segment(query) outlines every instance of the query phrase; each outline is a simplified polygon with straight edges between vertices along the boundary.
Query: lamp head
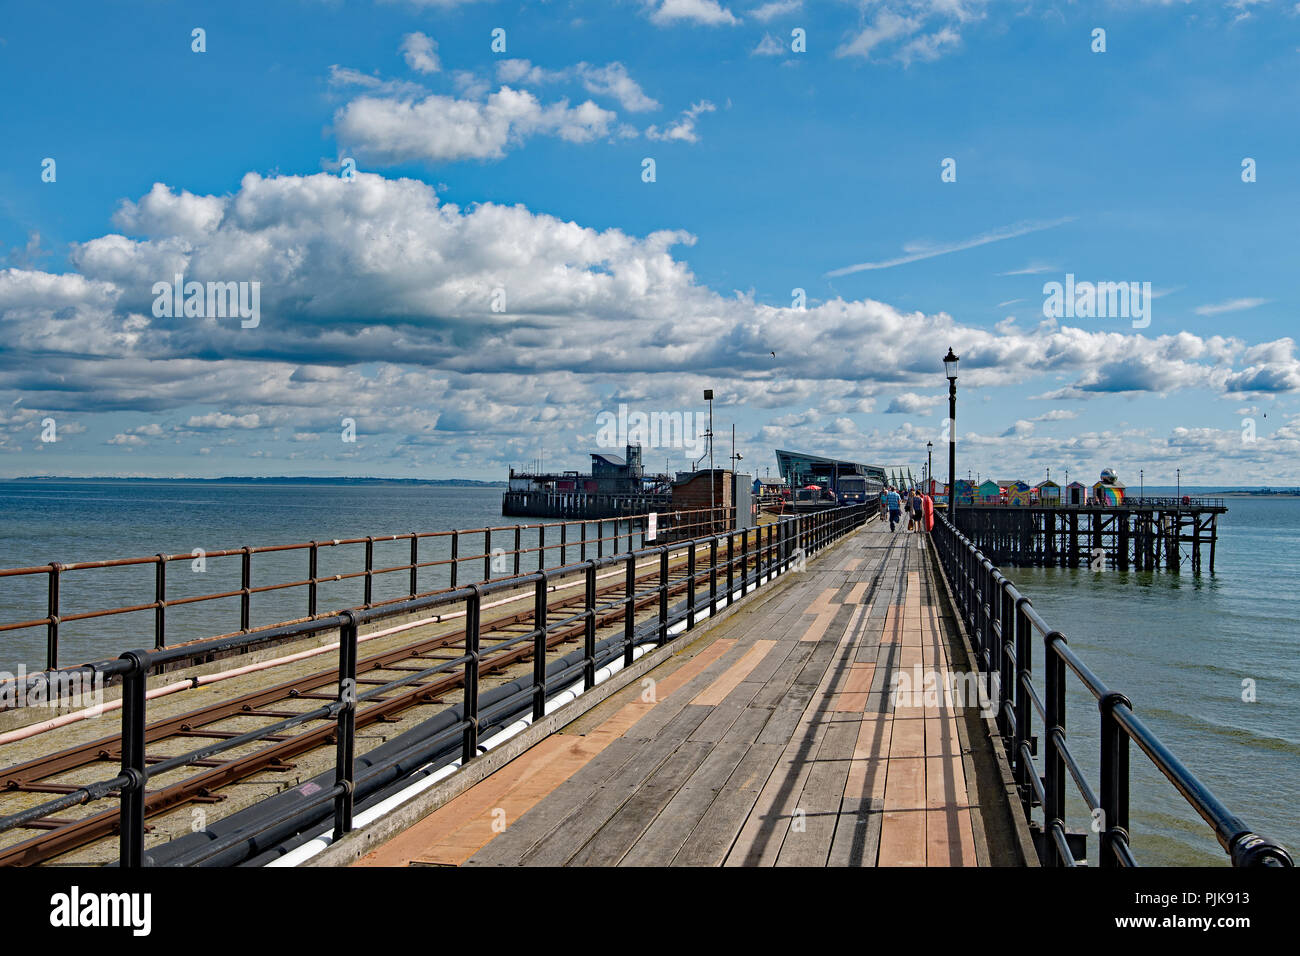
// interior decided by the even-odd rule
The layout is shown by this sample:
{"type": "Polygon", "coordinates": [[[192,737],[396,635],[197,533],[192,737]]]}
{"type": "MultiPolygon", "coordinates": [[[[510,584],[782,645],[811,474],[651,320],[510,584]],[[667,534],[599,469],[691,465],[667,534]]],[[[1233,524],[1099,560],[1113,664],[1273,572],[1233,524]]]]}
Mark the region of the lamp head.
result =
{"type": "Polygon", "coordinates": [[[951,381],[955,381],[957,377],[957,365],[959,358],[950,347],[947,354],[943,360],[946,376],[951,381]]]}

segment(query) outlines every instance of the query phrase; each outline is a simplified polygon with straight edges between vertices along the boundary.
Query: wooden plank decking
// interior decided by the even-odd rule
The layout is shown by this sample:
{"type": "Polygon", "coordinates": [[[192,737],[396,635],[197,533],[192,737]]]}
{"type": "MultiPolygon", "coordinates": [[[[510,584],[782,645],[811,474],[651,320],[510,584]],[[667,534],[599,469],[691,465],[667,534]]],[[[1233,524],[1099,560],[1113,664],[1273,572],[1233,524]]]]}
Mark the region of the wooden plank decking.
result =
{"type": "Polygon", "coordinates": [[[958,727],[961,708],[939,698],[895,701],[891,681],[896,673],[937,673],[946,687],[952,626],[941,616],[925,538],[872,524],[820,556],[783,586],[760,592],[674,657],[358,861],[359,866],[430,865],[835,865],[946,866],[986,864],[974,786],[958,727]]]}

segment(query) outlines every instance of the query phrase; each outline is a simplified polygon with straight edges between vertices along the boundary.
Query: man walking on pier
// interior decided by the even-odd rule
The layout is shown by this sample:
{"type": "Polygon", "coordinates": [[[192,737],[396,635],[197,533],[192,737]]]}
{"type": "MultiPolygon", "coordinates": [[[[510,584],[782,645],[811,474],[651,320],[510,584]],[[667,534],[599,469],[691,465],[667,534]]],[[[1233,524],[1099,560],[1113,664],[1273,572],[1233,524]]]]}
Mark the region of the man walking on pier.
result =
{"type": "Polygon", "coordinates": [[[899,494],[890,486],[885,496],[885,503],[889,512],[890,524],[890,529],[892,533],[901,517],[901,500],[899,494]]]}

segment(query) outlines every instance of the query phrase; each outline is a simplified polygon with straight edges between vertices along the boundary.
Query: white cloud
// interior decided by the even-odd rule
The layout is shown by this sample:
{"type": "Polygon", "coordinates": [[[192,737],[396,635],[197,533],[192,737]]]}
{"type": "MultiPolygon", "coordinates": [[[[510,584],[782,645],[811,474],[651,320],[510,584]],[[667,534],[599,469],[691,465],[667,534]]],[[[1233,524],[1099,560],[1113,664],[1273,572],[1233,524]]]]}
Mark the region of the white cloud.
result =
{"type": "Polygon", "coordinates": [[[652,140],[669,141],[698,142],[698,136],[695,130],[695,122],[700,114],[717,110],[715,105],[707,100],[702,100],[684,111],[679,119],[669,124],[661,131],[657,125],[651,126],[645,131],[645,135],[652,140]]]}
{"type": "Polygon", "coordinates": [[[905,392],[894,396],[885,410],[885,414],[908,414],[925,413],[941,401],[941,396],[935,395],[924,395],[912,392],[905,392]]]}
{"type": "Polygon", "coordinates": [[[621,62],[613,62],[599,67],[582,61],[572,67],[556,70],[549,70],[533,65],[528,59],[508,59],[497,63],[498,80],[507,83],[538,85],[577,80],[591,95],[615,98],[628,112],[642,112],[660,109],[660,104],[646,94],[621,62]]]}
{"type": "Polygon", "coordinates": [[[1056,220],[1022,222],[994,229],[969,239],[946,243],[937,243],[926,241],[913,241],[904,245],[905,256],[879,262],[862,263],[837,269],[826,273],[830,278],[862,271],[883,269],[935,257],[1017,237],[1052,228],[1073,221],[1073,217],[1065,217],[1056,220]]]}
{"type": "Polygon", "coordinates": [[[436,53],[437,43],[432,38],[421,32],[414,32],[404,36],[400,49],[408,66],[420,73],[435,73],[440,71],[441,65],[436,53]]]}
{"type": "Polygon", "coordinates": [[[771,0],[750,11],[750,16],[765,23],[777,17],[797,12],[802,9],[802,0],[771,0]]]}
{"type": "Polygon", "coordinates": [[[765,33],[759,43],[752,52],[753,55],[768,55],[781,56],[785,51],[785,47],[781,40],[769,33],[765,33]]]}
{"type": "Polygon", "coordinates": [[[186,423],[186,427],[196,429],[228,429],[233,428],[254,429],[260,426],[260,416],[255,413],[238,416],[217,412],[197,416],[191,416],[186,423]]]}
{"type": "Polygon", "coordinates": [[[574,143],[584,143],[606,136],[617,115],[588,101],[571,108],[565,99],[544,107],[533,94],[505,86],[488,96],[486,102],[436,95],[419,100],[382,98],[363,96],[349,103],[335,114],[335,131],[341,143],[352,148],[358,156],[375,163],[393,164],[417,160],[433,162],[501,158],[508,149],[538,135],[555,137],[574,143]]]}
{"type": "Polygon", "coordinates": [[[915,19],[903,16],[888,10],[883,10],[878,13],[873,23],[860,31],[836,50],[836,56],[843,57],[853,56],[865,58],[870,58],[876,47],[888,41],[914,33],[920,28],[920,22],[915,19]]]}
{"type": "Polygon", "coordinates": [[[735,25],[741,21],[716,0],[646,0],[647,5],[652,8],[650,18],[655,23],[662,26],[669,25],[684,21],[708,25],[735,25]]]}
{"type": "MultiPolygon", "coordinates": [[[[71,274],[0,269],[0,409],[0,445],[13,429],[30,429],[34,407],[86,422],[97,439],[126,451],[154,437],[245,454],[281,428],[284,444],[326,470],[406,467],[446,474],[526,462],[539,445],[582,449],[575,436],[592,430],[592,413],[622,391],[654,409],[695,408],[702,386],[717,389],[720,408],[817,409],[807,421],[761,425],[760,438],[861,460],[863,447],[895,458],[933,439],[934,427],[871,434],[853,416],[869,413],[877,398],[896,413],[938,409],[944,386],[934,356],[914,347],[917,340],[950,343],[963,358],[963,383],[984,389],[1050,382],[1057,398],[1087,400],[1110,393],[1165,394],[1188,389],[1255,402],[1251,395],[1300,391],[1300,367],[1291,338],[1259,343],[1187,333],[1154,336],[1043,322],[1028,328],[972,326],[944,313],[905,312],[879,301],[831,299],[800,311],[757,304],[749,295],[720,295],[697,280],[674,247],[694,240],[679,230],[638,236],[615,229],[596,230],[518,206],[447,204],[427,183],[360,172],[352,183],[322,172],[313,176],[246,176],[231,196],[190,196],[161,186],[130,205],[143,238],[110,234],[73,247],[71,274]],[[262,324],[254,331],[236,322],[153,318],[150,285],[175,269],[192,278],[254,279],[262,282],[262,324]],[[103,423],[99,413],[126,411],[148,416],[144,431],[103,423]],[[334,440],[343,417],[353,417],[365,441],[353,447],[334,440]],[[508,290],[508,312],[491,311],[494,288],[508,290]],[[194,239],[165,234],[168,222],[194,239]]],[[[1052,454],[1109,456],[1163,449],[1166,435],[1135,439],[1119,432],[1044,445],[1052,454]]],[[[1031,423],[1068,420],[1061,409],[1035,416],[1019,405],[970,446],[997,463],[1018,452],[1012,439],[999,438],[1018,414],[1031,423]]],[[[1292,446],[1268,444],[1270,457],[1292,446]]]]}
{"type": "Polygon", "coordinates": [[[1246,310],[1266,304],[1271,300],[1260,298],[1241,298],[1214,304],[1203,305],[1194,309],[1195,314],[1203,316],[1210,316],[1246,310]]]}

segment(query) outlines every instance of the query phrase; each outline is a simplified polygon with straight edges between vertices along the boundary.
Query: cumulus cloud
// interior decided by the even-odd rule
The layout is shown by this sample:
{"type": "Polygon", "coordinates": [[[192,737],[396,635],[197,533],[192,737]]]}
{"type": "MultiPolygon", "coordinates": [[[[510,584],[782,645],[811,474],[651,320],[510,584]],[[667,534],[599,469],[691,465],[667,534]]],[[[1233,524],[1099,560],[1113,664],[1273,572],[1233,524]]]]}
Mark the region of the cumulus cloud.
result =
{"type": "MultiPolygon", "coordinates": [[[[1109,393],[1166,394],[1191,387],[1223,396],[1300,390],[1300,367],[1292,339],[1248,344],[1234,337],[1182,334],[1153,336],[1044,322],[1031,328],[970,326],[945,313],[905,312],[880,301],[833,298],[802,310],[764,305],[747,295],[720,295],[697,280],[678,251],[695,241],[689,233],[598,230],[518,206],[448,204],[426,183],[359,172],[351,183],[324,172],[313,176],[246,176],[232,195],[198,196],[160,185],[124,207],[114,222],[133,236],[111,233],[73,247],[71,273],[0,269],[0,408],[0,436],[29,427],[36,407],[65,413],[132,411],[149,417],[137,430],[116,424],[96,439],[129,449],[155,438],[214,436],[237,447],[269,429],[284,429],[285,446],[325,456],[426,465],[435,455],[441,475],[494,462],[526,462],[537,446],[581,448],[575,435],[592,432],[594,411],[620,395],[652,409],[694,409],[702,387],[716,388],[719,409],[772,410],[777,417],[754,433],[756,441],[875,459],[932,441],[934,430],[869,433],[854,416],[870,412],[879,396],[893,414],[931,413],[943,394],[933,356],[915,348],[917,340],[950,343],[962,357],[962,382],[989,388],[1051,381],[1058,398],[1084,400],[1109,393]],[[152,284],[179,271],[192,280],[250,280],[262,283],[262,322],[256,329],[240,329],[239,320],[152,316],[152,284]],[[362,440],[355,446],[296,437],[338,435],[343,418],[353,418],[362,440]],[[503,292],[505,311],[493,310],[495,292],[503,292]]],[[[1015,451],[1003,423],[986,440],[988,453],[1015,451]]],[[[1026,422],[1066,420],[1067,411],[1018,412],[1026,422]]],[[[1089,447],[1060,441],[1059,454],[1082,456],[1089,447]]],[[[1102,450],[1123,446],[1120,432],[1100,442],[1102,450]]],[[[1159,445],[1167,436],[1147,436],[1140,446],[1159,445]]]]}
{"type": "Polygon", "coordinates": [[[612,62],[602,66],[581,62],[571,67],[555,70],[549,70],[535,65],[526,59],[507,59],[497,63],[497,76],[500,81],[506,83],[537,85],[577,81],[591,95],[614,98],[628,112],[643,112],[660,109],[660,104],[646,94],[642,88],[631,76],[622,62],[612,62]]]}
{"type": "Polygon", "coordinates": [[[646,5],[650,8],[650,20],[660,26],[671,25],[682,22],[689,22],[707,25],[735,25],[741,21],[716,0],[645,0],[646,5]]]}
{"type": "Polygon", "coordinates": [[[422,99],[363,96],[348,103],[335,114],[335,132],[341,143],[351,147],[356,155],[372,163],[388,165],[412,161],[445,162],[467,159],[500,159],[507,150],[534,136],[551,136],[573,143],[584,143],[606,136],[617,115],[588,100],[572,108],[565,99],[544,106],[532,93],[503,86],[482,101],[433,94],[422,99]]]}
{"type": "Polygon", "coordinates": [[[440,71],[441,65],[436,53],[437,43],[432,38],[421,32],[414,32],[404,36],[400,49],[407,64],[411,69],[421,73],[435,73],[440,71]]]}

